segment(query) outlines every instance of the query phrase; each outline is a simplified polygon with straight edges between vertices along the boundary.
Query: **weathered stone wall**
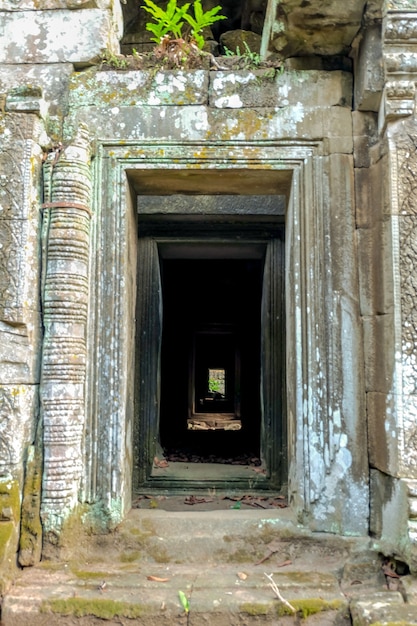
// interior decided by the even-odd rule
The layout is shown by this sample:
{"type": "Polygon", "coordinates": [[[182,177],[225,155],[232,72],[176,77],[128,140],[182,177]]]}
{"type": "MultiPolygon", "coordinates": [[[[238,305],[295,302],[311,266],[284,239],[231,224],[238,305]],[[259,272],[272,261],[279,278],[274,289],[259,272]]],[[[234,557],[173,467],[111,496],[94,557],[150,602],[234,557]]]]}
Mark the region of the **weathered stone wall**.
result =
{"type": "Polygon", "coordinates": [[[415,545],[415,413],[415,302],[413,268],[415,262],[414,229],[416,159],[415,61],[417,13],[413,2],[398,0],[387,3],[381,21],[378,16],[358,42],[357,73],[355,100],[358,111],[354,113],[355,157],[355,172],[357,207],[358,248],[360,257],[361,309],[363,315],[369,452],[371,472],[371,532],[379,538],[378,545],[383,551],[397,553],[416,568],[415,545]]]}
{"type": "MultiPolygon", "coordinates": [[[[371,468],[371,531],[381,538],[381,547],[414,560],[417,464],[416,442],[414,233],[417,124],[415,109],[417,13],[409,0],[370,4],[354,46],[354,91],[351,72],[331,71],[160,72],[103,70],[96,66],[105,49],[117,52],[122,29],[119,3],[45,2],[41,8],[29,1],[2,3],[0,15],[0,407],[0,567],[5,571],[15,563],[23,494],[21,564],[29,564],[40,557],[40,518],[51,541],[57,541],[63,523],[79,503],[89,503],[98,522],[108,527],[118,523],[130,506],[135,445],[133,396],[136,235],[135,195],[128,183],[133,170],[266,168],[286,171],[291,182],[287,194],[287,325],[289,492],[292,509],[315,530],[362,534],[368,531],[369,464],[371,468]],[[43,463],[42,506],[39,500],[39,467],[43,463]]],[[[345,54],[359,26],[365,2],[335,3],[340,10],[335,24],[350,23],[325,45],[318,35],[302,45],[300,2],[269,5],[264,40],[282,54],[345,54]]],[[[314,11],[309,9],[309,24],[315,24],[314,11]]]]}
{"type": "Polygon", "coordinates": [[[5,573],[14,566],[19,538],[20,505],[29,445],[33,443],[39,415],[39,367],[41,348],[40,283],[40,269],[41,261],[40,248],[41,150],[39,143],[42,139],[42,126],[37,117],[31,114],[1,115],[0,126],[1,143],[0,148],[0,226],[0,403],[0,569],[5,573]]]}

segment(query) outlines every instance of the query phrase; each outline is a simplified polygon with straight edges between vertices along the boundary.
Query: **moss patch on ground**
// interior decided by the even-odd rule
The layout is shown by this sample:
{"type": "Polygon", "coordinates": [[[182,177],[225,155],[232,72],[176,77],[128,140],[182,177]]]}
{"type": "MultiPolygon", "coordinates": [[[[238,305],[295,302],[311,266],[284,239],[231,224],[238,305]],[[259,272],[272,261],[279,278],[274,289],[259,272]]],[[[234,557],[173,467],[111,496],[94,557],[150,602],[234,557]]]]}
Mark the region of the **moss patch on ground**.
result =
{"type": "Polygon", "coordinates": [[[102,619],[112,619],[116,617],[137,618],[141,617],[146,613],[146,609],[143,605],[110,600],[108,599],[100,599],[69,598],[67,599],[56,599],[42,602],[40,609],[41,613],[46,613],[50,612],[64,616],[73,616],[77,617],[92,616],[102,619]]]}
{"type": "Polygon", "coordinates": [[[254,616],[267,615],[272,612],[273,607],[272,603],[270,604],[258,603],[252,602],[252,603],[249,602],[241,604],[239,608],[240,612],[245,613],[248,615],[254,616]]]}
{"type": "MultiPolygon", "coordinates": [[[[305,618],[318,613],[328,611],[337,611],[343,609],[347,604],[342,600],[325,600],[321,598],[308,598],[306,599],[298,599],[290,601],[291,605],[295,608],[298,614],[305,618]]],[[[278,616],[288,615],[292,614],[289,608],[282,604],[279,604],[276,611],[278,616]]]]}
{"type": "MultiPolygon", "coordinates": [[[[290,600],[291,605],[295,608],[297,613],[301,618],[305,619],[310,616],[321,612],[330,611],[338,611],[347,606],[343,600],[325,600],[321,598],[309,598],[305,599],[290,600]]],[[[280,617],[293,614],[288,607],[281,603],[253,603],[244,603],[240,605],[239,610],[243,613],[253,616],[268,615],[274,614],[280,617]]]]}

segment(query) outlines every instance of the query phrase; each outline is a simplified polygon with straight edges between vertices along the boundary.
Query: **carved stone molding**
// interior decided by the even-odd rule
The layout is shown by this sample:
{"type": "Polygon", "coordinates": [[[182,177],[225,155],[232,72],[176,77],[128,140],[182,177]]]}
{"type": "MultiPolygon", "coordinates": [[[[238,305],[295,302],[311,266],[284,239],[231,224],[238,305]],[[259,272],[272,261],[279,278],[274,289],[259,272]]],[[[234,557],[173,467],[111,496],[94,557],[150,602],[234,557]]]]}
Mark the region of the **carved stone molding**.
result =
{"type": "Polygon", "coordinates": [[[7,474],[10,472],[13,459],[12,444],[11,440],[13,431],[13,420],[15,409],[13,398],[9,390],[3,388],[0,392],[0,476],[7,474]]]}
{"type": "Polygon", "coordinates": [[[415,0],[388,0],[387,3],[387,9],[391,11],[392,10],[406,11],[409,10],[415,10],[415,0]]]}
{"type": "Polygon", "coordinates": [[[390,42],[397,41],[401,43],[405,42],[407,45],[413,42],[417,42],[417,24],[416,13],[412,13],[406,14],[402,13],[398,15],[392,13],[389,20],[386,25],[385,32],[385,39],[390,42]]]}
{"type": "Polygon", "coordinates": [[[411,543],[415,545],[417,544],[417,480],[406,480],[408,504],[408,537],[411,543]]]}
{"type": "Polygon", "coordinates": [[[37,223],[38,191],[35,181],[40,165],[40,149],[36,142],[38,120],[32,115],[23,115],[17,114],[0,116],[0,319],[9,323],[24,323],[27,319],[27,308],[37,308],[38,294],[34,295],[32,291],[33,284],[28,283],[28,266],[37,262],[33,252],[37,249],[37,223]]]}
{"type": "Polygon", "coordinates": [[[402,50],[397,52],[389,52],[384,55],[387,74],[395,74],[399,73],[404,74],[417,72],[417,57],[414,51],[408,51],[402,50]]]}
{"type": "Polygon", "coordinates": [[[395,145],[397,161],[397,176],[394,182],[397,184],[398,202],[398,213],[405,216],[410,215],[417,215],[417,183],[416,179],[417,163],[417,128],[415,124],[407,122],[403,127],[401,136],[395,139],[395,145]]]}
{"type": "Polygon", "coordinates": [[[415,87],[417,80],[417,12],[414,6],[410,6],[410,2],[391,2],[388,7],[388,12],[384,20],[383,39],[383,53],[386,85],[384,93],[383,110],[383,125],[388,121],[392,121],[399,118],[412,115],[415,110],[415,87]]]}
{"type": "Polygon", "coordinates": [[[44,220],[46,266],[43,295],[45,337],[43,349],[41,388],[41,402],[44,431],[44,464],[42,514],[45,530],[57,529],[77,502],[82,466],[82,444],[85,416],[86,331],[87,313],[89,246],[90,200],[89,139],[87,132],[82,127],[73,142],[59,154],[51,154],[46,165],[44,220]]]}
{"type": "Polygon", "coordinates": [[[413,81],[391,81],[386,84],[385,91],[385,119],[387,120],[396,119],[409,116],[413,114],[415,106],[415,100],[416,86],[413,81]]]}
{"type": "Polygon", "coordinates": [[[393,135],[390,142],[392,151],[391,170],[392,202],[392,220],[394,267],[394,297],[396,305],[395,318],[395,350],[397,355],[396,364],[395,388],[398,445],[400,466],[399,470],[402,475],[411,478],[417,478],[417,431],[416,427],[417,411],[417,387],[416,383],[417,369],[417,321],[415,313],[415,304],[417,296],[417,282],[415,276],[415,261],[417,253],[417,186],[415,176],[417,169],[417,125],[408,119],[398,129],[398,134],[393,135]]]}

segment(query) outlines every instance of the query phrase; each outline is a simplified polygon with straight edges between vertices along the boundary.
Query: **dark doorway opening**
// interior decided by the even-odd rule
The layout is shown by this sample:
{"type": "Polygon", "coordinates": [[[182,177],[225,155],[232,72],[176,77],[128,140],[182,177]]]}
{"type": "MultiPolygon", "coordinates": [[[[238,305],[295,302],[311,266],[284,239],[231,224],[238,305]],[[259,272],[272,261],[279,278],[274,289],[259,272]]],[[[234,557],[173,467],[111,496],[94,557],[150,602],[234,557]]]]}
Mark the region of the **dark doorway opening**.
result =
{"type": "MultiPolygon", "coordinates": [[[[137,416],[135,440],[139,488],[168,490],[203,489],[280,489],[286,483],[285,347],[284,230],[281,215],[259,216],[234,215],[226,220],[220,215],[190,216],[181,214],[170,217],[161,214],[162,198],[155,199],[156,216],[151,213],[152,203],[148,202],[148,213],[142,213],[139,221],[138,264],[136,395],[137,416]]],[[[225,196],[202,196],[206,203],[221,208],[235,201],[225,196]]],[[[257,206],[250,196],[241,196],[238,206],[257,206]]]]}
{"type": "Polygon", "coordinates": [[[242,464],[260,461],[261,431],[260,365],[261,339],[261,308],[264,258],[231,259],[199,258],[196,250],[196,258],[161,259],[163,318],[161,369],[160,442],[167,457],[205,463],[209,462],[242,464]]]}

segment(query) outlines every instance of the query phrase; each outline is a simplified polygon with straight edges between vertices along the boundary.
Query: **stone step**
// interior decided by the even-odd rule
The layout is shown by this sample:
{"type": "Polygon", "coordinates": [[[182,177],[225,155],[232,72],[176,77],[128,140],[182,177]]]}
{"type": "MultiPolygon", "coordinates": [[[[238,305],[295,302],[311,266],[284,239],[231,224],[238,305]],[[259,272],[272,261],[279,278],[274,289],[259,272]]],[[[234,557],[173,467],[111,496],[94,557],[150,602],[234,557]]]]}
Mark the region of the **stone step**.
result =
{"type": "Polygon", "coordinates": [[[52,626],[79,623],[96,623],[93,618],[104,619],[110,624],[124,624],[124,618],[131,624],[151,625],[158,624],[203,624],[224,625],[257,623],[259,619],[266,623],[277,623],[278,619],[285,616],[285,623],[292,624],[298,623],[300,615],[306,618],[306,623],[335,624],[350,624],[348,602],[335,576],[330,573],[317,572],[269,570],[277,584],[282,597],[292,604],[296,612],[293,617],[289,608],[276,598],[261,567],[255,567],[209,566],[203,563],[200,568],[178,565],[167,566],[146,564],[139,566],[128,565],[124,571],[109,564],[88,568],[84,563],[82,571],[69,567],[49,570],[44,567],[26,570],[3,601],[2,626],[52,626]],[[189,601],[189,616],[185,614],[179,595],[181,590],[189,601]]]}
{"type": "Polygon", "coordinates": [[[37,567],[26,569],[4,597],[2,605],[1,626],[124,625],[241,626],[262,623],[268,624],[344,625],[364,626],[393,623],[412,624],[417,624],[417,586],[411,576],[404,577],[404,585],[396,591],[388,591],[379,556],[371,550],[369,538],[346,538],[310,532],[296,523],[288,511],[236,510],[196,511],[132,510],[123,523],[112,533],[105,535],[86,535],[74,528],[65,535],[67,543],[60,551],[58,560],[43,560],[37,567]],[[189,613],[185,612],[179,596],[181,590],[189,601],[189,613]],[[267,575],[272,575],[281,598],[272,589],[267,575]],[[294,615],[283,600],[288,601],[295,609],[294,615]]]}
{"type": "MultiPolygon", "coordinates": [[[[278,560],[283,561],[304,558],[313,559],[315,554],[336,561],[340,564],[353,552],[361,550],[369,544],[368,538],[347,538],[321,533],[312,533],[295,522],[289,509],[268,511],[258,510],[225,510],[178,512],[159,510],[132,510],[117,532],[116,543],[117,552],[121,558],[134,560],[139,559],[164,563],[204,563],[208,564],[245,562],[255,564],[272,550],[278,560]]],[[[108,550],[114,550],[114,537],[103,537],[101,541],[109,543],[108,550]]]]}
{"type": "MultiPolygon", "coordinates": [[[[322,567],[307,571],[305,561],[280,567],[273,563],[258,566],[248,565],[197,565],[142,563],[114,563],[104,559],[98,563],[82,563],[60,564],[48,562],[24,571],[4,599],[2,609],[2,626],[60,626],[79,624],[83,626],[97,624],[141,626],[169,625],[200,626],[229,626],[261,623],[278,625],[292,624],[369,626],[373,624],[417,624],[417,606],[405,603],[401,593],[384,590],[377,580],[367,578],[350,580],[322,567]],[[189,613],[185,612],[179,594],[181,590],[189,602],[189,613]],[[271,575],[277,586],[281,600],[271,588],[270,580],[265,574],[271,575]],[[295,608],[294,615],[285,601],[295,608]]],[[[357,573],[358,567],[348,568],[348,574],[357,573]]]]}

